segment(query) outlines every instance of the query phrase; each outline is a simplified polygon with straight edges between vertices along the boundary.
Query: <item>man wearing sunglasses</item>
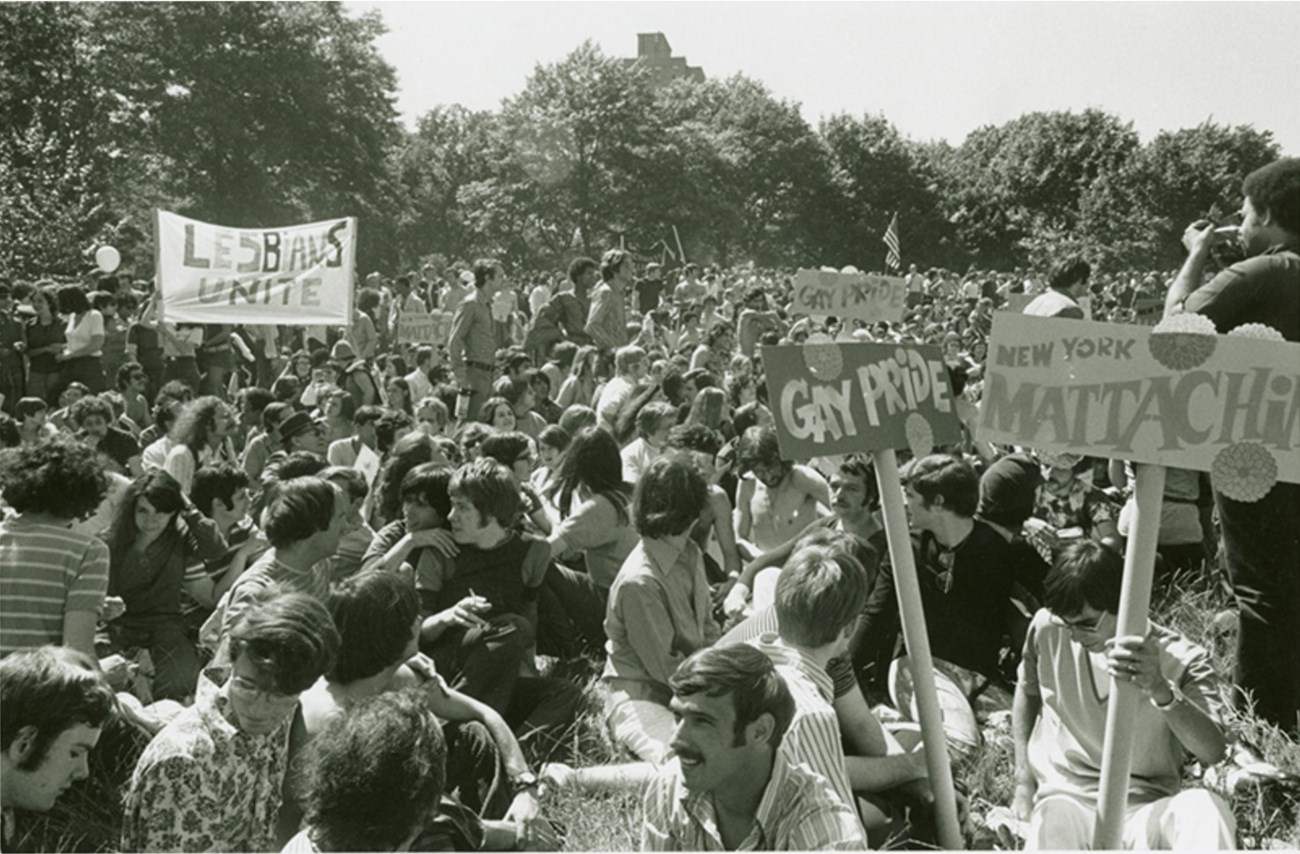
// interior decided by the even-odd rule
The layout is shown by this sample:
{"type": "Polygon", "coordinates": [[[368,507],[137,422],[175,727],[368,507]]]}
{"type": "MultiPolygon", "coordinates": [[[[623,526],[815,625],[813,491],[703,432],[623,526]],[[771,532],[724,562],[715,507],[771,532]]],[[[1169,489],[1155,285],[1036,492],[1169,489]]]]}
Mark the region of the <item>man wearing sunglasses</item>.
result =
{"type": "Polygon", "coordinates": [[[1134,683],[1147,699],[1124,724],[1135,731],[1124,835],[1125,848],[1191,850],[1221,850],[1234,848],[1234,818],[1224,800],[1200,787],[1179,792],[1185,755],[1190,752],[1207,768],[1223,758],[1227,741],[1219,714],[1218,681],[1206,652],[1171,631],[1152,624],[1146,636],[1116,636],[1123,567],[1120,555],[1096,541],[1081,540],[1064,548],[1044,583],[1044,608],[1037,613],[1027,635],[1013,709],[1016,785],[1013,806],[1018,818],[1027,822],[1026,850],[1087,848],[1091,843],[1098,801],[1107,706],[1113,679],[1134,683]]]}

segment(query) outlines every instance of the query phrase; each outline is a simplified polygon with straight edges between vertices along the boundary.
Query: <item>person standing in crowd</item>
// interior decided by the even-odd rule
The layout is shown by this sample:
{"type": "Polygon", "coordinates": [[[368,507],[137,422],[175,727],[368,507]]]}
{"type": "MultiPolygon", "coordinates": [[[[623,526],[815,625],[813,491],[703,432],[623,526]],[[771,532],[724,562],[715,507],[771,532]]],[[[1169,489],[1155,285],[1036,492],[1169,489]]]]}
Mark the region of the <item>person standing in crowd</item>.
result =
{"type": "Polygon", "coordinates": [[[591,305],[584,330],[607,359],[612,358],[614,351],[629,344],[625,312],[625,296],[632,279],[633,271],[631,258],[623,249],[610,249],[602,256],[600,268],[601,284],[591,293],[591,305]]]}
{"type": "Polygon", "coordinates": [[[1217,680],[1206,652],[1170,630],[1152,624],[1146,636],[1116,636],[1124,559],[1102,544],[1084,540],[1065,547],[1044,582],[1044,607],[1035,615],[1025,643],[1013,708],[1016,786],[1013,807],[1019,820],[1027,821],[1026,850],[1084,849],[1093,839],[1103,755],[1109,690],[1113,679],[1134,684],[1146,701],[1133,706],[1133,717],[1124,723],[1134,732],[1124,829],[1125,848],[1186,850],[1229,850],[1235,847],[1234,820],[1226,802],[1206,788],[1180,790],[1186,753],[1192,753],[1206,768],[1221,761],[1227,742],[1220,717],[1217,680]]]}
{"type": "Polygon", "coordinates": [[[1083,320],[1085,315],[1077,300],[1087,294],[1091,266],[1081,259],[1071,258],[1058,263],[1053,269],[1049,278],[1049,289],[1032,300],[1023,310],[1023,314],[1036,316],[1066,318],[1083,320]]]}
{"type": "MultiPolygon", "coordinates": [[[[1239,705],[1253,703],[1256,714],[1297,738],[1300,732],[1300,564],[1300,484],[1278,483],[1258,502],[1241,502],[1216,490],[1215,495],[1229,575],[1240,612],[1235,678],[1239,705]]],[[[1275,328],[1288,342],[1300,341],[1300,158],[1285,158],[1252,172],[1244,181],[1239,242],[1247,258],[1224,269],[1207,283],[1203,282],[1212,247],[1225,239],[1210,222],[1198,221],[1187,228],[1182,241],[1190,253],[1166,295],[1165,315],[1192,312],[1208,317],[1221,335],[1250,322],[1275,328]]]]}
{"type": "Polygon", "coordinates": [[[32,305],[36,314],[28,324],[26,332],[26,354],[28,358],[27,395],[42,399],[51,404],[56,400],[54,396],[62,386],[60,366],[57,357],[64,349],[66,338],[65,326],[58,317],[57,292],[50,286],[38,286],[32,294],[32,305]]]}
{"type": "Polygon", "coordinates": [[[104,390],[105,380],[102,359],[102,349],[105,337],[103,317],[100,312],[92,308],[86,295],[78,285],[64,285],[57,290],[58,309],[67,319],[64,348],[56,357],[61,367],[61,382],[66,385],[75,382],[83,383],[92,394],[104,390]]]}
{"type": "Polygon", "coordinates": [[[72,523],[92,513],[108,491],[108,480],[93,450],[69,437],[57,437],[0,452],[0,481],[3,498],[19,515],[0,521],[0,656],[22,648],[59,643],[94,657],[94,635],[98,615],[104,602],[109,580],[109,548],[100,539],[68,529],[72,523]]]}
{"type": "Polygon", "coordinates": [[[674,718],[671,740],[674,760],[665,766],[646,792],[641,851],[802,850],[865,850],[866,842],[856,815],[821,778],[801,765],[792,765],[779,749],[795,712],[795,702],[774,664],[761,652],[746,644],[702,649],[683,662],[670,677],[674,718]]]}
{"type": "Polygon", "coordinates": [[[662,267],[659,263],[651,262],[646,265],[644,278],[637,280],[634,286],[637,297],[637,313],[642,316],[657,309],[660,304],[665,285],[662,275],[662,267]]]}
{"type": "Polygon", "coordinates": [[[462,300],[453,317],[448,346],[448,353],[453,371],[460,386],[470,392],[468,412],[478,413],[491,392],[495,353],[497,348],[490,303],[497,287],[498,279],[504,280],[504,273],[499,262],[492,259],[479,259],[473,269],[475,291],[462,300]]]}
{"type": "Polygon", "coordinates": [[[26,325],[15,315],[11,288],[7,281],[0,277],[0,403],[5,413],[12,415],[17,401],[26,396],[25,386],[24,357],[26,346],[26,325]]]}
{"type": "Polygon", "coordinates": [[[17,839],[16,810],[47,813],[72,784],[89,776],[88,759],[116,705],[115,695],[93,658],[69,647],[43,646],[9,653],[0,662],[0,809],[3,813],[3,836],[0,842],[6,851],[28,850],[17,839]]]}

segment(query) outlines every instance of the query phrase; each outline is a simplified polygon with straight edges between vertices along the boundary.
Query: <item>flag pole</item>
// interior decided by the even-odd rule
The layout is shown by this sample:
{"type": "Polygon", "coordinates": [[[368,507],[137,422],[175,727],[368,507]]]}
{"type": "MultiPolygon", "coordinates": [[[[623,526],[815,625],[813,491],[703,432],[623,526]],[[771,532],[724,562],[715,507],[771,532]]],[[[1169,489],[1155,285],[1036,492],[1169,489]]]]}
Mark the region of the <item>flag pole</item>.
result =
{"type": "Polygon", "coordinates": [[[679,234],[675,224],[672,227],[678,251],[678,257],[679,255],[678,263],[682,265],[686,264],[686,257],[681,243],[679,234]]]}

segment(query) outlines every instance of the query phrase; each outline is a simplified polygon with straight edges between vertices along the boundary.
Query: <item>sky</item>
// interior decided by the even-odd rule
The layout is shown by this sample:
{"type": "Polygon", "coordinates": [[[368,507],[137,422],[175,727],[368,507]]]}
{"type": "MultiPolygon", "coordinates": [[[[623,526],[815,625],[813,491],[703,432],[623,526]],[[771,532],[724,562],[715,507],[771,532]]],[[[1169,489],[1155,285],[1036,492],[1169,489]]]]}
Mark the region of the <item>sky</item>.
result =
{"type": "Polygon", "coordinates": [[[884,115],[905,136],[918,140],[944,139],[956,145],[978,127],[1003,123],[1031,111],[1103,109],[1132,124],[1144,143],[1163,130],[1193,127],[1206,120],[1272,131],[1284,155],[1300,156],[1300,54],[1300,2],[749,2],[347,2],[350,11],[378,10],[390,31],[379,40],[380,53],[398,71],[398,108],[408,126],[438,104],[492,110],[522,89],[536,65],[559,61],[590,38],[609,56],[635,56],[638,32],[664,32],[675,53],[713,78],[742,73],[764,83],[777,97],[797,102],[810,125],[837,113],[884,115]]]}

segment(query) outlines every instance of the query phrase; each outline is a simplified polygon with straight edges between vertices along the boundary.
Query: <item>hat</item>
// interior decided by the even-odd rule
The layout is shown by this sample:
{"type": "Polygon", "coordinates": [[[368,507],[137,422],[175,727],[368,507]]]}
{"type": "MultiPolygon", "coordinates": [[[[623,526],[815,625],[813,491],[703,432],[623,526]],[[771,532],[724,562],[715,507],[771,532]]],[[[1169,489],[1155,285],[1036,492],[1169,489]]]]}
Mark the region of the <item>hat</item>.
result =
{"type": "Polygon", "coordinates": [[[1033,512],[1037,490],[1043,479],[1038,465],[1027,455],[1013,454],[998,459],[989,466],[980,480],[980,498],[977,513],[983,519],[1011,529],[1018,529],[1033,512]]]}
{"type": "Polygon", "coordinates": [[[460,281],[465,284],[474,284],[475,278],[473,272],[468,270],[462,272],[459,277],[460,281]]]}
{"type": "Polygon", "coordinates": [[[305,412],[295,412],[281,422],[279,428],[282,442],[321,426],[305,412]]]}
{"type": "Polygon", "coordinates": [[[350,343],[343,339],[341,339],[335,342],[331,351],[331,359],[342,362],[350,362],[356,358],[356,353],[350,343]]]}

